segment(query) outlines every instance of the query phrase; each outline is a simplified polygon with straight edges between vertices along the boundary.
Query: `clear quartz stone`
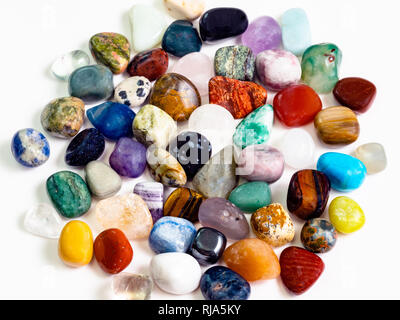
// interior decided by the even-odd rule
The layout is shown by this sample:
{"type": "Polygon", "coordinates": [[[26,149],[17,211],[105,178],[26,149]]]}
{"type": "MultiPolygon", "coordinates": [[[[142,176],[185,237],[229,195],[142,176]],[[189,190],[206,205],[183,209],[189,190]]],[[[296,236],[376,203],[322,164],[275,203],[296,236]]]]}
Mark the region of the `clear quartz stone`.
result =
{"type": "Polygon", "coordinates": [[[149,300],[154,286],[152,279],[148,276],[144,275],[139,275],[126,273],[123,273],[113,276],[112,283],[112,288],[115,295],[122,299],[131,300],[149,300]]]}
{"type": "Polygon", "coordinates": [[[314,161],[315,151],[315,144],[310,134],[306,131],[302,129],[291,129],[285,136],[281,145],[281,152],[283,153],[286,164],[295,169],[305,169],[313,165],[314,161]]]}
{"type": "Polygon", "coordinates": [[[25,217],[24,224],[25,229],[29,232],[38,236],[45,237],[43,238],[57,239],[59,238],[61,231],[63,227],[63,222],[59,215],[53,207],[45,203],[36,205],[30,209],[27,213],[25,217]]]}
{"type": "Polygon", "coordinates": [[[386,169],[387,163],[387,159],[386,154],[384,148],[381,144],[377,143],[370,143],[361,146],[356,150],[355,155],[359,160],[363,162],[367,169],[368,174],[376,174],[386,169]]]}
{"type": "Polygon", "coordinates": [[[90,64],[90,59],[88,55],[84,51],[80,50],[76,50],[65,54],[58,58],[53,64],[51,70],[55,77],[59,78],[58,79],[66,81],[73,72],[77,69],[86,66],[90,64]]]}

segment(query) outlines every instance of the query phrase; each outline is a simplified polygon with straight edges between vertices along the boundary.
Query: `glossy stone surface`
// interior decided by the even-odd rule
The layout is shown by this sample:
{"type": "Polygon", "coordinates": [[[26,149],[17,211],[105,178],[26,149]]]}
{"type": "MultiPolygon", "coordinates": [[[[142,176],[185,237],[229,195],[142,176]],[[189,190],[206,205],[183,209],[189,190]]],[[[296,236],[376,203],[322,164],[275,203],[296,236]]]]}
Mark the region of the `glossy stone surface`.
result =
{"type": "Polygon", "coordinates": [[[121,104],[113,102],[106,102],[102,104],[92,108],[87,111],[87,116],[92,125],[96,128],[108,139],[115,141],[123,137],[132,137],[132,126],[135,114],[128,106],[121,104]]]}
{"type": "Polygon", "coordinates": [[[329,218],[333,225],[340,233],[347,234],[353,233],[361,229],[364,225],[366,220],[365,215],[362,209],[357,202],[350,198],[346,197],[336,197],[331,203],[329,209],[329,218]]]}
{"type": "Polygon", "coordinates": [[[205,227],[198,230],[193,242],[189,251],[192,256],[198,261],[200,265],[212,265],[218,262],[222,255],[226,247],[227,241],[226,237],[222,233],[215,229],[205,227]]]}
{"type": "Polygon", "coordinates": [[[306,292],[319,278],[324,270],[325,266],[321,258],[315,254],[301,248],[295,247],[289,247],[282,252],[280,258],[281,272],[281,276],[283,283],[289,291],[297,295],[300,295],[306,292]]]}
{"type": "Polygon", "coordinates": [[[327,43],[312,46],[304,52],[302,60],[302,78],[303,82],[310,86],[317,92],[321,94],[331,92],[335,86],[339,79],[338,76],[340,66],[342,58],[342,54],[339,48],[335,44],[327,43]]]}
{"type": "Polygon", "coordinates": [[[333,189],[342,192],[350,192],[359,188],[365,180],[367,174],[367,170],[364,164],[360,160],[348,155],[340,153],[324,153],[319,159],[316,168],[326,174],[330,181],[333,189]]]}
{"type": "Polygon", "coordinates": [[[299,8],[293,8],[288,10],[283,14],[281,18],[282,34],[282,38],[284,49],[291,52],[297,56],[301,56],[307,48],[311,45],[312,41],[311,36],[311,30],[308,18],[306,13],[303,9],[299,8]]]}
{"type": "Polygon", "coordinates": [[[271,204],[271,190],[269,186],[266,182],[251,182],[240,185],[232,191],[229,197],[229,201],[230,201],[243,211],[248,213],[252,213],[263,207],[267,206],[271,204]]]}
{"type": "Polygon", "coordinates": [[[240,35],[245,32],[249,24],[248,19],[246,15],[242,10],[235,8],[214,8],[204,13],[199,22],[201,38],[205,41],[212,41],[224,39],[240,35]]]}
{"type": "Polygon", "coordinates": [[[241,176],[249,181],[264,181],[270,184],[276,182],[281,178],[284,171],[284,158],[282,153],[278,149],[265,145],[254,145],[248,147],[241,152],[238,162],[237,175],[241,176]]]}
{"type": "Polygon", "coordinates": [[[358,113],[364,113],[368,111],[372,105],[375,99],[377,92],[377,90],[374,84],[366,79],[354,77],[342,79],[336,83],[333,93],[336,99],[340,104],[349,108],[358,113]]]}
{"type": "Polygon", "coordinates": [[[163,2],[171,16],[177,19],[195,20],[200,17],[203,12],[205,8],[205,0],[164,0],[163,2]]]}
{"type": "Polygon", "coordinates": [[[58,254],[61,260],[67,265],[75,268],[84,266],[89,264],[92,259],[93,255],[93,238],[91,230],[88,225],[84,222],[80,221],[72,221],[65,225],[61,233],[58,243],[58,254]]]}
{"type": "Polygon", "coordinates": [[[283,139],[281,143],[280,148],[284,157],[286,164],[293,168],[297,169],[301,169],[309,167],[314,165],[314,159],[316,148],[314,141],[310,134],[306,131],[302,129],[290,129],[286,134],[283,139]]]}
{"type": "Polygon", "coordinates": [[[41,115],[41,123],[43,128],[50,134],[58,138],[66,138],[68,139],[75,136],[80,130],[83,124],[85,115],[85,105],[83,101],[77,98],[71,97],[66,97],[58,99],[52,100],[44,109],[41,115]]]}
{"type": "Polygon", "coordinates": [[[153,148],[150,150],[149,148],[147,155],[147,161],[150,168],[151,175],[156,182],[161,182],[164,186],[169,187],[173,187],[177,188],[182,187],[187,183],[187,177],[185,171],[175,158],[168,152],[160,148],[153,148]]]}
{"type": "Polygon", "coordinates": [[[123,299],[128,300],[149,300],[154,286],[152,279],[146,275],[141,275],[125,273],[121,273],[112,277],[112,289],[115,295],[123,299]]]}
{"type": "Polygon", "coordinates": [[[198,221],[198,216],[199,208],[204,199],[202,195],[188,188],[179,188],[173,191],[166,201],[164,205],[164,216],[170,216],[177,217],[186,219],[194,223],[198,221]]]}
{"type": "Polygon", "coordinates": [[[242,277],[237,273],[233,271],[228,268],[221,266],[214,266],[216,267],[209,268],[203,275],[200,282],[200,288],[204,298],[207,300],[211,300],[215,301],[222,300],[227,300],[231,301],[236,300],[246,300],[249,298],[251,290],[250,284],[242,277]]]}
{"type": "Polygon", "coordinates": [[[262,83],[268,88],[275,91],[278,91],[299,83],[301,78],[302,71],[300,62],[298,58],[290,52],[282,50],[266,50],[257,55],[256,64],[256,68],[258,76],[262,83]]]}
{"type": "Polygon", "coordinates": [[[69,76],[77,69],[86,66],[90,64],[90,59],[88,55],[84,51],[80,50],[75,50],[58,57],[52,65],[51,70],[53,75],[59,79],[64,81],[68,80],[69,76]]]}
{"type": "Polygon", "coordinates": [[[365,144],[357,148],[355,152],[355,157],[364,163],[367,169],[368,174],[375,174],[380,172],[386,169],[387,165],[387,159],[384,147],[378,143],[368,143],[370,144],[365,144]]]}
{"type": "Polygon", "coordinates": [[[201,205],[199,211],[199,220],[202,226],[212,228],[217,230],[224,234],[228,239],[239,240],[246,238],[249,234],[249,225],[243,212],[228,200],[221,198],[211,198],[204,201],[201,205]]]}
{"type": "Polygon", "coordinates": [[[113,73],[107,67],[100,65],[90,65],[78,69],[73,72],[69,78],[68,83],[68,87],[69,93],[72,97],[76,97],[81,99],[87,103],[91,103],[110,98],[114,92],[113,73]]]}
{"type": "Polygon", "coordinates": [[[311,87],[304,85],[294,85],[280,91],[275,97],[273,104],[275,113],[276,113],[278,119],[284,124],[289,127],[299,127],[307,124],[313,121],[315,117],[322,109],[322,101],[318,95],[311,87]]]}
{"type": "Polygon", "coordinates": [[[219,105],[231,112],[235,119],[242,119],[256,109],[266,104],[267,98],[267,91],[261,86],[252,82],[246,82],[228,78],[220,76],[216,76],[209,81],[209,97],[210,103],[219,105]]]}
{"type": "Polygon", "coordinates": [[[177,128],[177,124],[166,112],[155,106],[148,104],[141,108],[137,114],[133,122],[133,132],[134,136],[139,142],[148,147],[152,145],[162,148],[166,148],[173,137],[176,136],[177,128]]]}
{"type": "Polygon", "coordinates": [[[254,55],[258,55],[261,52],[267,50],[278,49],[282,42],[282,33],[281,28],[279,24],[274,18],[267,16],[262,16],[251,22],[246,31],[242,34],[241,38],[242,44],[252,49],[254,55]]]}
{"type": "Polygon", "coordinates": [[[119,103],[124,104],[132,108],[141,106],[145,102],[147,98],[150,93],[151,87],[151,83],[147,78],[143,77],[136,76],[126,79],[117,86],[115,90],[114,99],[119,103]]]}
{"type": "Polygon", "coordinates": [[[184,253],[172,252],[174,253],[166,253],[157,255],[152,258],[150,265],[150,269],[151,275],[158,287],[162,290],[168,293],[178,295],[188,294],[196,290],[199,286],[202,272],[199,263],[191,256],[184,253]]]}
{"type": "Polygon", "coordinates": [[[131,263],[133,256],[133,250],[129,242],[125,235],[121,230],[117,229],[109,229],[104,231],[98,235],[94,242],[94,255],[98,263],[104,272],[111,274],[117,274],[123,271],[131,263]]]}
{"type": "Polygon", "coordinates": [[[104,151],[105,147],[105,140],[103,135],[95,128],[87,129],[80,132],[69,144],[66,152],[65,161],[69,166],[84,166],[90,162],[96,160],[101,157],[104,151]]]}
{"type": "Polygon", "coordinates": [[[149,209],[152,216],[153,221],[154,225],[158,220],[164,216],[163,211],[163,204],[164,200],[163,198],[164,188],[161,183],[153,182],[142,182],[135,185],[134,189],[134,193],[140,196],[146,203],[149,209]]]}
{"type": "Polygon", "coordinates": [[[94,35],[90,40],[89,45],[93,56],[98,63],[103,65],[107,67],[115,74],[119,74],[123,73],[126,69],[130,60],[130,45],[128,39],[124,36],[120,34],[116,33],[109,32],[105,32],[94,35]]]}
{"type": "Polygon", "coordinates": [[[172,252],[179,252],[183,253],[187,252],[191,245],[196,234],[196,229],[192,223],[186,219],[174,217],[163,217],[155,223],[149,237],[149,244],[152,250],[157,254],[172,252]]]}
{"type": "Polygon", "coordinates": [[[169,114],[175,121],[183,121],[188,120],[192,112],[201,105],[201,99],[197,88],[185,77],[181,75],[173,73],[162,75],[155,83],[151,94],[149,103],[160,108],[169,114]]]}
{"type": "Polygon", "coordinates": [[[128,73],[132,76],[142,76],[146,78],[150,81],[156,80],[161,76],[166,73],[169,64],[169,60],[168,55],[163,49],[158,48],[138,53],[131,62],[128,67],[128,73]]]}
{"type": "Polygon", "coordinates": [[[223,47],[217,50],[214,58],[215,72],[217,76],[223,76],[228,78],[240,80],[245,81],[253,81],[255,76],[255,56],[250,48],[242,45],[238,45],[232,46],[223,47]]]}
{"type": "Polygon", "coordinates": [[[356,141],[360,134],[360,126],[356,114],[350,109],[346,107],[342,107],[330,107],[323,110],[317,114],[314,121],[314,125],[317,131],[319,137],[325,144],[336,145],[340,144],[345,145],[350,144],[356,141]]]}
{"type": "Polygon", "coordinates": [[[249,146],[254,145],[266,144],[269,140],[272,132],[274,121],[274,111],[272,106],[268,104],[264,106],[257,109],[248,115],[237,127],[234,135],[233,136],[233,141],[235,145],[243,149],[249,146]]]}
{"type": "Polygon", "coordinates": [[[115,228],[122,230],[129,240],[138,240],[147,238],[149,235],[153,226],[153,222],[152,217],[146,204],[142,198],[137,195],[131,193],[129,194],[115,196],[98,202],[93,212],[97,222],[103,231],[104,230],[115,228]]]}
{"type": "Polygon", "coordinates": [[[277,278],[280,274],[280,267],[278,259],[271,247],[264,241],[257,239],[244,239],[235,243],[226,249],[223,256],[225,262],[229,268],[236,272],[248,281],[268,280],[277,278]]]}
{"type": "Polygon", "coordinates": [[[90,192],[85,182],[78,174],[68,171],[62,171],[52,175],[47,179],[46,186],[48,194],[53,204],[59,213],[66,218],[71,219],[79,217],[89,211],[91,204],[91,197],[90,192]]]}
{"type": "Polygon", "coordinates": [[[293,223],[289,215],[285,210],[281,204],[272,204],[271,205],[261,208],[254,213],[251,218],[251,225],[256,237],[274,247],[280,247],[292,241],[295,235],[295,231],[293,223]]]}
{"type": "Polygon", "coordinates": [[[59,216],[55,209],[51,206],[45,203],[41,203],[30,208],[26,214],[24,220],[24,226],[25,230],[35,235],[46,238],[53,239],[58,239],[60,235],[63,225],[62,221],[59,216]]]}
{"type": "Polygon", "coordinates": [[[327,176],[321,172],[313,170],[303,170],[294,174],[290,182],[287,197],[287,206],[290,212],[297,216],[299,219],[307,220],[320,217],[324,212],[329,198],[330,188],[330,182],[327,176]]]}
{"type": "Polygon", "coordinates": [[[172,140],[168,148],[170,152],[178,161],[182,166],[185,171],[187,176],[189,180],[192,180],[199,170],[210,160],[212,153],[212,147],[210,143],[207,138],[198,133],[194,132],[184,132],[179,134],[176,138],[172,140]]]}
{"type": "Polygon", "coordinates": [[[93,196],[100,199],[104,199],[112,196],[116,194],[121,188],[122,184],[122,180],[118,174],[110,167],[106,164],[100,161],[93,161],[88,164],[85,168],[85,179],[88,186],[93,196]]]}
{"type": "Polygon", "coordinates": [[[37,167],[45,163],[49,159],[50,155],[50,147],[49,143],[47,139],[43,134],[38,131],[34,129],[24,129],[20,130],[13,136],[11,144],[11,150],[14,157],[17,162],[26,167],[32,168],[37,167]]]}
{"type": "Polygon", "coordinates": [[[322,219],[313,219],[307,222],[306,222],[302,229],[301,234],[301,240],[304,247],[309,251],[315,253],[325,253],[331,250],[335,246],[337,239],[337,233],[334,227],[328,220],[322,219]]]}
{"type": "Polygon", "coordinates": [[[193,185],[196,190],[208,198],[218,197],[227,198],[232,190],[236,187],[237,183],[236,170],[236,165],[234,157],[234,150],[231,146],[226,148],[211,158],[209,162],[197,173],[193,180],[193,185]]]}
{"type": "Polygon", "coordinates": [[[144,172],[146,168],[147,163],[146,154],[146,148],[140,143],[129,138],[120,138],[115,146],[114,150],[109,159],[110,166],[121,176],[131,178],[137,178],[141,176],[144,172]]]}

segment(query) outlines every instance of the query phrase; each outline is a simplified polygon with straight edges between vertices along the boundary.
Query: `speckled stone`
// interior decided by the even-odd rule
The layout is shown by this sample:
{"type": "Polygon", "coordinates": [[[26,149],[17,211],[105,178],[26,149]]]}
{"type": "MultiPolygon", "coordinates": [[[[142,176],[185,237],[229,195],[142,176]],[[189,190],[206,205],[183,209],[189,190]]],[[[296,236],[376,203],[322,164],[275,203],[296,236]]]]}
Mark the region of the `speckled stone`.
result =
{"type": "Polygon", "coordinates": [[[147,78],[143,77],[136,76],[127,79],[122,82],[117,86],[115,90],[114,99],[119,103],[124,104],[132,108],[141,106],[145,102],[147,98],[150,93],[151,87],[151,83],[147,78]]]}
{"type": "Polygon", "coordinates": [[[100,199],[103,199],[114,196],[121,188],[122,184],[122,180],[118,174],[110,167],[106,164],[100,161],[91,161],[85,168],[85,179],[88,186],[93,196],[94,196],[100,199]]]}
{"type": "Polygon", "coordinates": [[[323,219],[313,219],[307,222],[306,222],[302,229],[301,234],[301,240],[305,248],[309,251],[315,253],[325,253],[331,250],[335,246],[337,239],[337,233],[334,226],[327,220],[323,219]]]}

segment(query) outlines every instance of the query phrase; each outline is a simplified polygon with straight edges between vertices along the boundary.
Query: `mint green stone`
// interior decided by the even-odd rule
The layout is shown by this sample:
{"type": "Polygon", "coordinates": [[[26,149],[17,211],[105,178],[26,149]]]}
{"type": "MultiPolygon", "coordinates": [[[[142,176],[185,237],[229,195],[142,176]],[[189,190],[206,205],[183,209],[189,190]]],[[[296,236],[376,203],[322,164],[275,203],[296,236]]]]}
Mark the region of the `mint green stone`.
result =
{"type": "Polygon", "coordinates": [[[303,82],[313,88],[317,92],[321,94],[328,93],[332,91],[339,79],[338,75],[342,57],[342,52],[335,44],[327,43],[312,46],[304,52],[302,62],[302,78],[303,82]]]}
{"type": "Polygon", "coordinates": [[[238,208],[247,213],[252,213],[256,211],[261,208],[265,207],[271,204],[271,190],[269,184],[265,182],[250,182],[242,185],[233,190],[228,200],[237,206],[238,208]]]}
{"type": "Polygon", "coordinates": [[[91,197],[90,192],[85,182],[79,175],[69,171],[63,171],[52,175],[48,179],[46,185],[48,194],[57,211],[63,216],[69,219],[77,218],[89,211],[91,204],[91,197]]]}
{"type": "Polygon", "coordinates": [[[272,105],[266,105],[257,109],[247,116],[237,127],[233,137],[234,144],[239,147],[243,149],[249,146],[254,145],[258,145],[267,143],[269,141],[274,121],[274,111],[272,105]]]}

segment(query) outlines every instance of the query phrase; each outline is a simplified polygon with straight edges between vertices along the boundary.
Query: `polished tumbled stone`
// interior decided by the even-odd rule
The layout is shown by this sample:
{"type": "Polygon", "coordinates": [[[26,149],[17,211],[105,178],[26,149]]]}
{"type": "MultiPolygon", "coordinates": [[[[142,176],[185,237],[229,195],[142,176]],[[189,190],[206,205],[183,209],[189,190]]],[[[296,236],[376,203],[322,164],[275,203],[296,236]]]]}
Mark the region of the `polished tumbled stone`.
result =
{"type": "Polygon", "coordinates": [[[51,239],[58,239],[60,235],[61,231],[63,227],[63,223],[59,215],[53,207],[47,204],[43,203],[33,206],[26,214],[24,220],[24,228],[29,232],[35,235],[51,239]]]}
{"type": "Polygon", "coordinates": [[[103,199],[110,197],[116,194],[121,188],[122,184],[122,180],[120,177],[111,167],[100,161],[91,161],[85,168],[85,179],[88,186],[93,196],[98,198],[103,199]]]}
{"type": "Polygon", "coordinates": [[[230,201],[243,211],[248,213],[252,213],[263,207],[267,206],[271,204],[271,190],[269,186],[266,182],[250,182],[241,185],[234,190],[232,192],[229,197],[229,201],[230,201]]]}
{"type": "Polygon", "coordinates": [[[151,90],[151,83],[147,78],[143,77],[136,76],[126,79],[122,82],[116,87],[114,96],[115,100],[119,103],[124,104],[132,108],[141,106],[146,100],[151,90]]]}
{"type": "Polygon", "coordinates": [[[112,287],[114,294],[126,300],[149,300],[154,286],[153,282],[150,276],[134,274],[124,273],[113,276],[112,281],[112,287]]]}
{"type": "Polygon", "coordinates": [[[146,203],[149,209],[153,219],[154,225],[158,220],[164,216],[163,211],[163,204],[164,200],[163,197],[164,191],[164,187],[161,183],[153,182],[142,182],[135,185],[134,189],[134,193],[140,196],[146,203]]]}
{"type": "Polygon", "coordinates": [[[385,151],[384,146],[378,143],[370,143],[361,146],[356,149],[355,153],[355,157],[364,163],[366,167],[369,174],[373,174],[378,173],[386,169],[387,165],[387,159],[385,151]]]}
{"type": "Polygon", "coordinates": [[[70,52],[63,55],[56,59],[51,68],[53,75],[59,79],[64,81],[68,80],[69,76],[77,69],[86,66],[90,64],[90,59],[88,55],[84,51],[80,50],[75,50],[70,52]]]}

